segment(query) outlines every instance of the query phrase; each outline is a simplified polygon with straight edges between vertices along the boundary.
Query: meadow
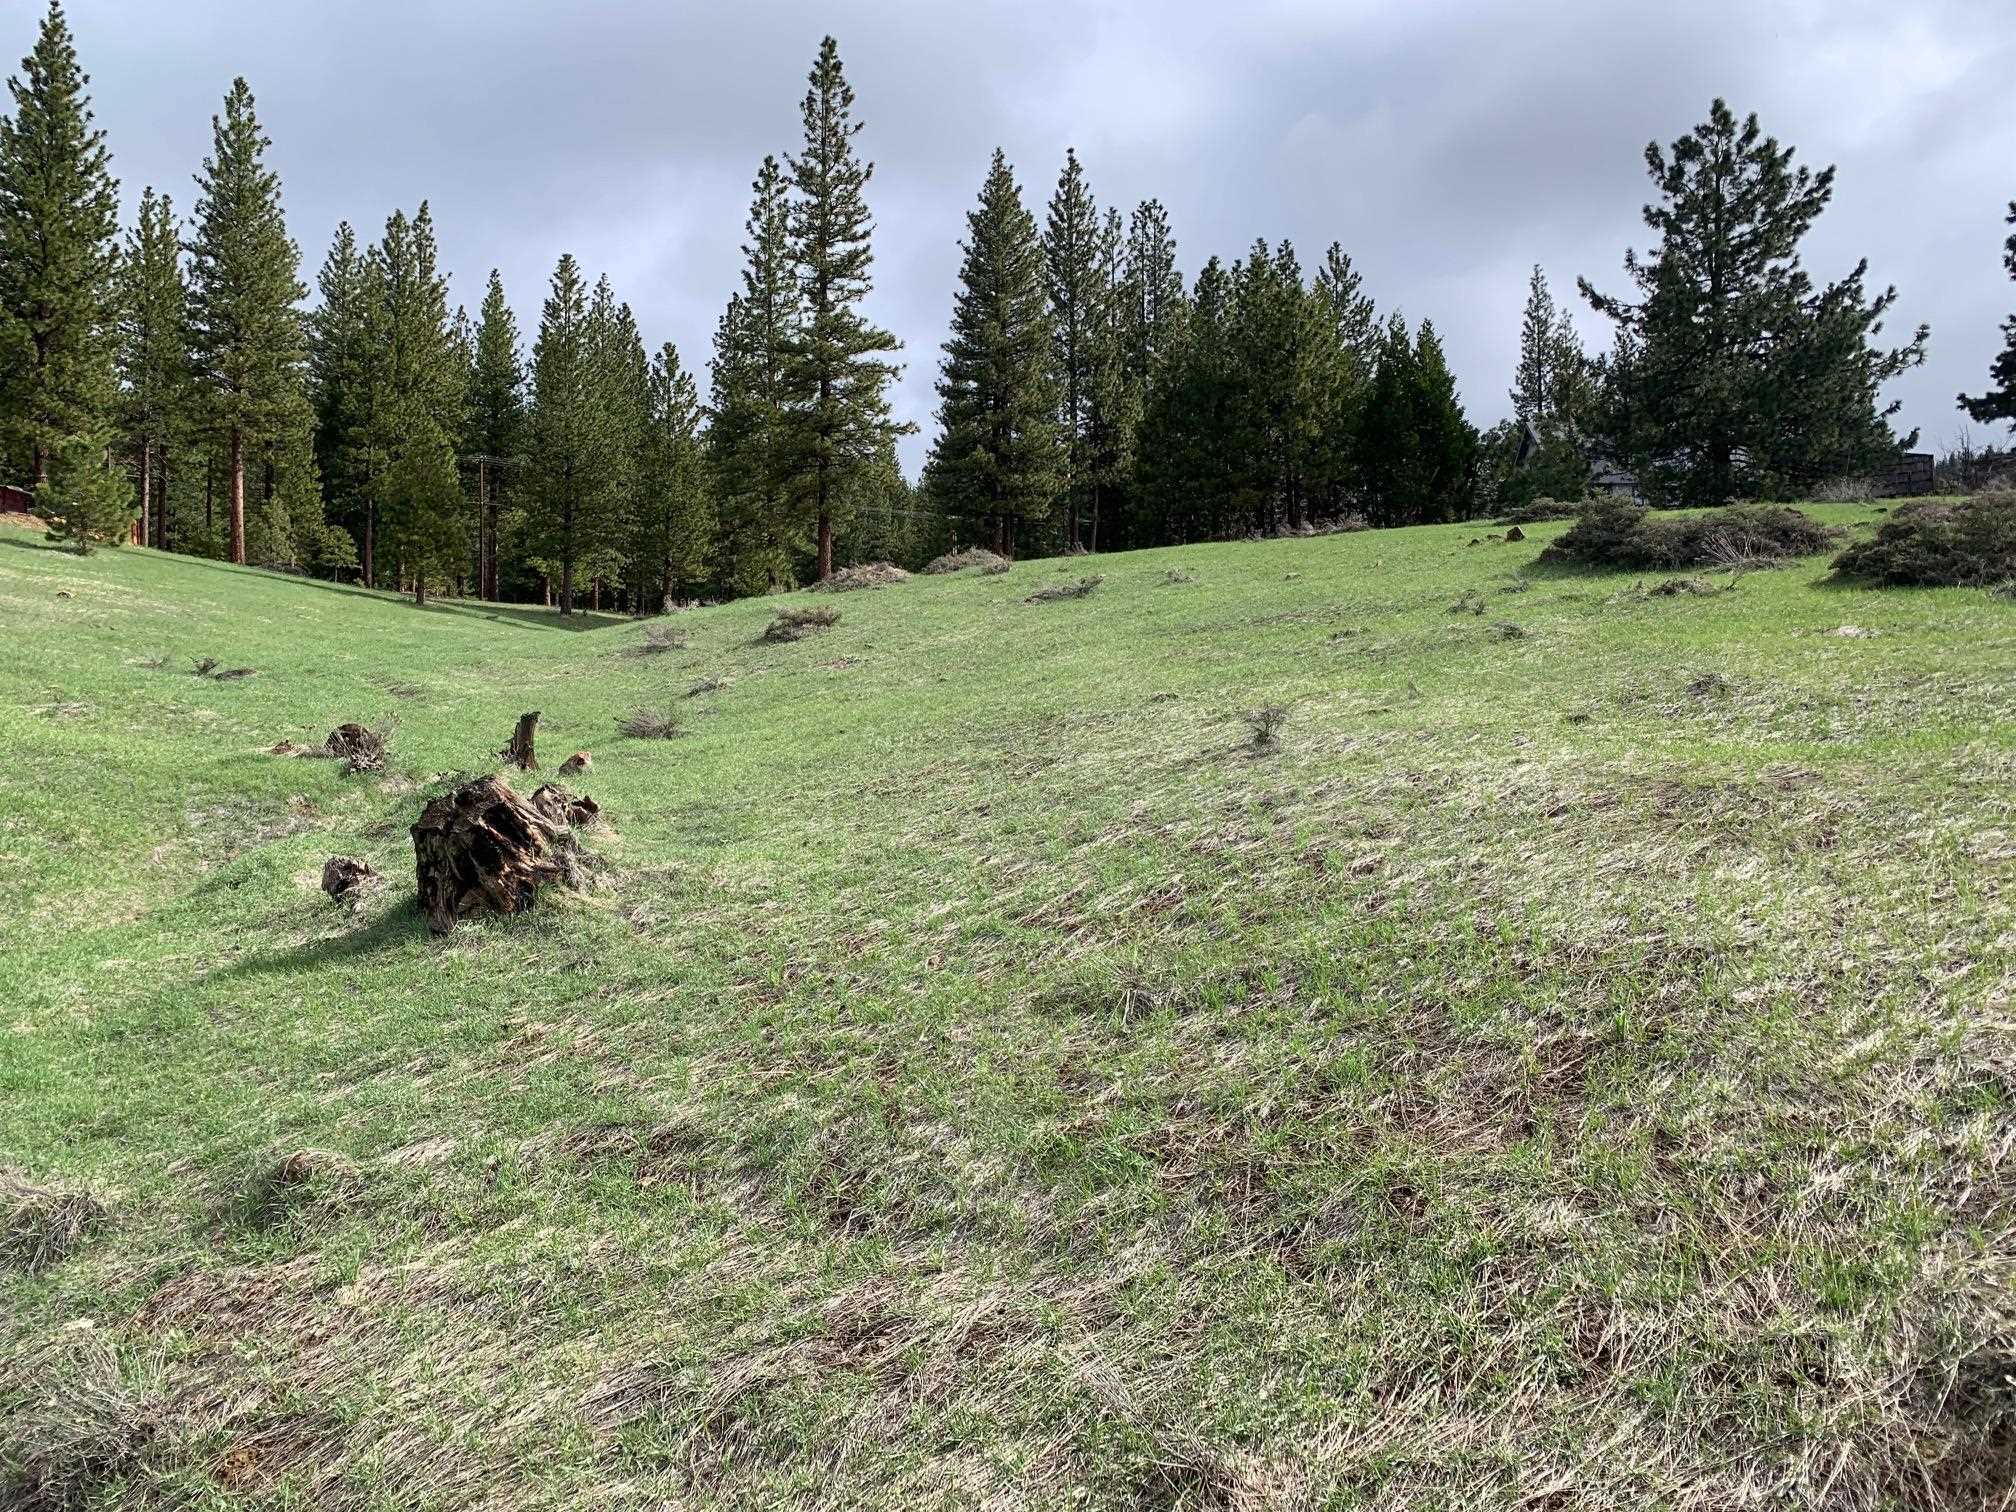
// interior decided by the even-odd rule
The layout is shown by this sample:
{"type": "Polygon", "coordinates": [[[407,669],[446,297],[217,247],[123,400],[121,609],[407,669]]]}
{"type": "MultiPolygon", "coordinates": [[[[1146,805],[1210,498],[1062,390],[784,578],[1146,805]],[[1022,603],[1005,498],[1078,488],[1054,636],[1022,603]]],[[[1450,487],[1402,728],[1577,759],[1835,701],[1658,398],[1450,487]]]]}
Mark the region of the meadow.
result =
{"type": "MultiPolygon", "coordinates": [[[[1555,524],[1514,543],[1464,524],[1140,552],[709,608],[651,621],[389,595],[129,548],[80,558],[0,527],[0,1158],[10,1176],[0,1283],[0,1504],[28,1507],[1918,1508],[2016,1505],[2015,1039],[2016,605],[1983,591],[1843,587],[1816,556],[1777,570],[1678,576],[1572,571],[1535,561],[1555,524]],[[414,908],[409,827],[428,798],[489,771],[520,712],[539,709],[542,761],[592,753],[594,886],[433,939],[414,908]],[[269,753],[349,720],[390,730],[384,772],[269,753]],[[386,882],[349,907],[319,890],[331,854],[368,859],[386,882]],[[784,645],[761,636],[783,604],[837,607],[838,624],[784,645]],[[640,708],[677,722],[668,740],[618,733],[640,708]],[[1090,570],[1104,578],[1086,597],[1026,601],[1090,570]],[[1247,716],[1286,710],[1270,743],[1247,716]]],[[[1879,519],[1876,505],[1814,505],[1847,539],[1879,519]]]]}

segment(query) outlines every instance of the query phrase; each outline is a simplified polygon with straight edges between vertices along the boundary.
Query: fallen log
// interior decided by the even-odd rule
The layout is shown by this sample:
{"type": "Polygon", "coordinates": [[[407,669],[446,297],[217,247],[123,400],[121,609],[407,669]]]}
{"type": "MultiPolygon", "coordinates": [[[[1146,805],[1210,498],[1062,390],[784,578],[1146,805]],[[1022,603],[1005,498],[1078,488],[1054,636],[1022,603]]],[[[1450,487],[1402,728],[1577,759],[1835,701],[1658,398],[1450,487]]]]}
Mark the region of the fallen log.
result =
{"type": "Polygon", "coordinates": [[[582,821],[594,814],[593,800],[575,799],[558,788],[544,787],[528,802],[498,777],[483,777],[431,801],[409,832],[414,843],[419,903],[434,934],[448,933],[458,920],[487,912],[513,914],[532,907],[541,888],[552,884],[579,885],[585,863],[571,829],[578,813],[582,821]]]}

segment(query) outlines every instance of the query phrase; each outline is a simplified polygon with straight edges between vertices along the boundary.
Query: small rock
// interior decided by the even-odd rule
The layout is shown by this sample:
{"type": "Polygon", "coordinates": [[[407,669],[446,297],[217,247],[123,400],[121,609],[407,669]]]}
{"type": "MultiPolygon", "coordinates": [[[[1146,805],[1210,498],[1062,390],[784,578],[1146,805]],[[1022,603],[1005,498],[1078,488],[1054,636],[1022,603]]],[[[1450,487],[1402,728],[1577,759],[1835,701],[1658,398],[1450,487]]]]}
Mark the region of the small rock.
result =
{"type": "Polygon", "coordinates": [[[585,751],[577,751],[564,760],[559,769],[559,775],[564,777],[577,775],[590,770],[593,764],[591,754],[585,751]]]}
{"type": "Polygon", "coordinates": [[[326,894],[334,900],[344,900],[376,884],[380,879],[380,874],[367,862],[359,858],[343,856],[331,856],[324,864],[321,885],[326,894]]]}
{"type": "Polygon", "coordinates": [[[1505,533],[1504,540],[1508,543],[1519,542],[1526,539],[1525,534],[1519,526],[1514,525],[1505,533]]]}

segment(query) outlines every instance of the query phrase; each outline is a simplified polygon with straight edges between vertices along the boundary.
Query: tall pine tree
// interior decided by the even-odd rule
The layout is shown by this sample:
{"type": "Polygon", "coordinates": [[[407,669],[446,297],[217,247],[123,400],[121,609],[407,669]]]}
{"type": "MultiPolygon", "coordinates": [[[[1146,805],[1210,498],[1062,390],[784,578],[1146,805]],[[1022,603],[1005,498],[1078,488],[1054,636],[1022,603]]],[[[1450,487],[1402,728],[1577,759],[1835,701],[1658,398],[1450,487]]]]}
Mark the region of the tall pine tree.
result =
{"type": "Polygon", "coordinates": [[[1109,295],[1101,265],[1101,227],[1097,206],[1074,150],[1070,149],[1048,207],[1043,243],[1045,281],[1053,330],[1053,361],[1057,382],[1060,427],[1064,443],[1064,476],[1061,483],[1065,514],[1064,543],[1070,549],[1080,545],[1080,517],[1091,477],[1094,396],[1109,295]]]}
{"type": "Polygon", "coordinates": [[[191,243],[191,324],[199,403],[206,427],[226,449],[229,508],[229,558],[236,563],[246,561],[245,480],[248,454],[308,425],[304,388],[305,330],[298,306],[307,292],[298,279],[298,250],[287,234],[277,176],[263,161],[270,142],[259,126],[251,92],[242,78],[234,81],[220,117],[213,117],[213,151],[196,180],[199,191],[191,243]]]}
{"type": "MultiPolygon", "coordinates": [[[[1980,397],[1959,396],[1959,404],[1973,419],[1986,423],[2005,419],[2016,429],[2016,314],[2012,314],[2002,325],[2006,345],[1992,365],[1990,375],[1994,387],[1980,397]]],[[[2012,233],[2004,243],[2004,266],[2012,280],[2016,280],[2016,233],[2012,233]]],[[[2008,223],[2016,226],[2016,200],[2009,204],[2008,223]]]]}
{"type": "Polygon", "coordinates": [[[526,426],[525,379],[517,320],[506,298],[499,272],[492,269],[474,332],[464,445],[465,456],[475,471],[478,518],[478,595],[493,602],[500,597],[500,550],[505,512],[523,456],[526,426]]]}
{"type": "Polygon", "coordinates": [[[665,612],[680,591],[691,591],[704,580],[712,552],[713,517],[699,434],[700,409],[697,388],[671,343],[665,343],[652,359],[648,376],[644,425],[639,447],[638,502],[632,525],[633,598],[639,613],[665,612]]]}
{"type": "Polygon", "coordinates": [[[315,453],[326,497],[340,525],[350,529],[362,548],[362,576],[367,585],[375,582],[377,533],[376,466],[373,459],[371,417],[383,349],[376,336],[376,309],[382,277],[377,251],[361,250],[348,222],[340,224],[317,277],[319,304],[309,318],[308,372],[315,427],[315,453]]]}
{"type": "Polygon", "coordinates": [[[939,385],[941,430],[929,463],[933,502],[950,514],[987,517],[993,524],[996,552],[1013,558],[1019,526],[1048,515],[1065,474],[1052,350],[1053,329],[1045,293],[1045,257],[1033,217],[1025,207],[1003,152],[996,149],[975,209],[968,213],[965,253],[939,385]]]}
{"type": "Polygon", "coordinates": [[[864,195],[874,167],[858,158],[853,142],[862,125],[851,117],[854,103],[832,36],[824,38],[801,109],[805,136],[802,152],[788,161],[794,196],[787,215],[789,243],[803,308],[786,346],[784,472],[791,495],[815,526],[818,579],[831,575],[833,527],[858,486],[869,482],[890,437],[911,429],[892,420],[887,390],[901,370],[882,355],[901,350],[895,336],[868,323],[857,308],[871,290],[872,224],[864,195]]]}
{"type": "Polygon", "coordinates": [[[87,85],[64,14],[52,0],[20,76],[8,80],[14,113],[0,120],[0,324],[7,328],[0,338],[0,427],[35,484],[53,532],[86,550],[96,541],[119,539],[132,515],[125,485],[108,468],[115,440],[116,190],[101,132],[93,129],[87,85]]]}
{"type": "Polygon", "coordinates": [[[184,429],[189,393],[188,313],[179,224],[169,197],[145,189],[120,267],[119,368],[123,391],[123,424],[138,480],[139,536],[142,542],[167,550],[170,540],[166,491],[170,456],[184,429]]]}
{"type": "Polygon", "coordinates": [[[1881,386],[1924,359],[1925,328],[1903,346],[1886,350],[1871,345],[1897,295],[1893,287],[1870,299],[1864,291],[1865,262],[1836,283],[1818,288],[1800,264],[1799,244],[1831,198],[1834,171],[1793,167],[1794,152],[1762,133],[1755,115],[1740,123],[1719,98],[1706,121],[1664,151],[1654,142],[1645,158],[1660,198],[1643,215],[1659,239],[1644,258],[1627,251],[1624,268],[1640,294],[1636,301],[1601,294],[1582,279],[1583,296],[1628,337],[1606,372],[1606,403],[1599,421],[1603,442],[1657,500],[1701,504],[1788,490],[1881,465],[1901,449],[1887,422],[1899,405],[1881,405],[1881,386]]]}
{"type": "Polygon", "coordinates": [[[534,563],[549,580],[557,576],[561,614],[574,613],[577,568],[592,543],[603,453],[608,443],[607,427],[599,410],[587,291],[574,256],[563,253],[552,277],[533,354],[533,397],[529,417],[527,534],[534,563]]]}
{"type": "Polygon", "coordinates": [[[429,584],[455,576],[464,553],[457,449],[464,422],[467,374],[447,309],[447,277],[440,271],[430,211],[424,200],[412,220],[397,210],[388,221],[379,256],[375,335],[382,355],[370,421],[372,452],[382,468],[378,491],[384,514],[387,538],[419,603],[425,605],[429,584]]]}

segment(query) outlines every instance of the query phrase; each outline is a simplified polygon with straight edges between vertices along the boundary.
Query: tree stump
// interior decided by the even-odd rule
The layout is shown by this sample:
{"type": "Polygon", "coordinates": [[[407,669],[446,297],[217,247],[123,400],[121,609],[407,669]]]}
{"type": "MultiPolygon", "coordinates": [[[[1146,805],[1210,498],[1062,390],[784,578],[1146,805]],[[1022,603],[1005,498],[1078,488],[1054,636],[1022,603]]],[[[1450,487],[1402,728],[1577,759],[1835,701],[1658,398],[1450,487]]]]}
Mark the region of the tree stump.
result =
{"type": "Polygon", "coordinates": [[[541,716],[539,711],[530,711],[520,716],[510,741],[500,754],[507,763],[514,764],[521,770],[536,770],[538,766],[534,750],[535,732],[541,716]]]}
{"type": "Polygon", "coordinates": [[[419,903],[434,934],[448,933],[458,920],[486,912],[513,914],[532,906],[540,889],[552,883],[571,885],[579,878],[582,862],[571,828],[572,803],[593,804],[555,789],[540,789],[540,803],[528,802],[499,778],[485,776],[430,802],[410,831],[415,850],[419,903]]]}
{"type": "Polygon", "coordinates": [[[380,874],[367,862],[359,858],[344,856],[331,856],[325,863],[322,874],[321,887],[332,900],[342,900],[360,889],[373,885],[379,880],[380,874]]]}
{"type": "Polygon", "coordinates": [[[325,748],[328,755],[343,761],[346,771],[356,773],[380,770],[384,765],[385,741],[377,732],[355,723],[346,723],[333,730],[327,738],[325,748]]]}

